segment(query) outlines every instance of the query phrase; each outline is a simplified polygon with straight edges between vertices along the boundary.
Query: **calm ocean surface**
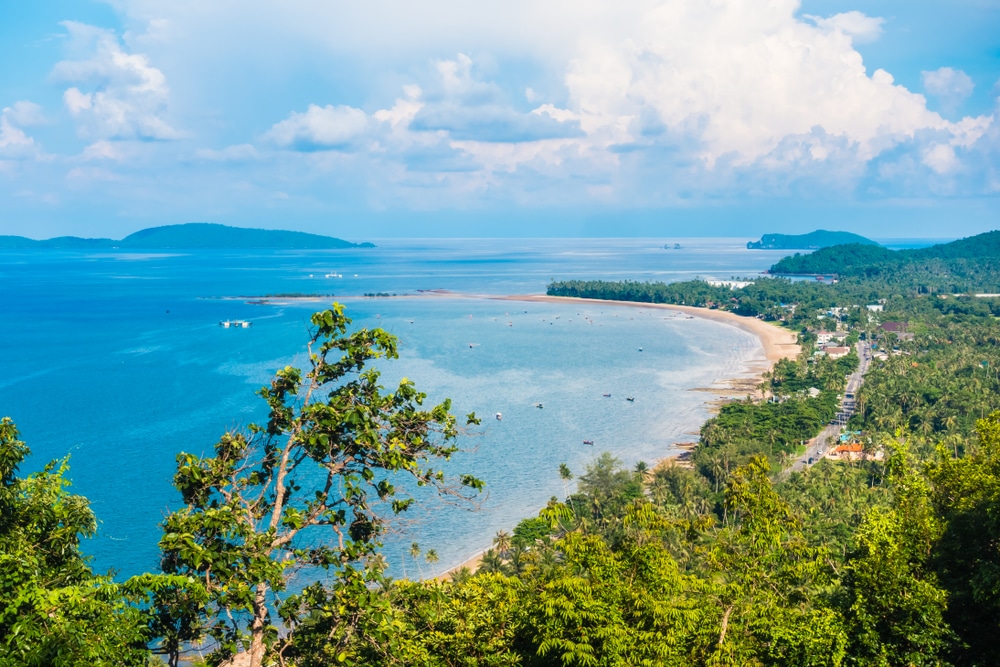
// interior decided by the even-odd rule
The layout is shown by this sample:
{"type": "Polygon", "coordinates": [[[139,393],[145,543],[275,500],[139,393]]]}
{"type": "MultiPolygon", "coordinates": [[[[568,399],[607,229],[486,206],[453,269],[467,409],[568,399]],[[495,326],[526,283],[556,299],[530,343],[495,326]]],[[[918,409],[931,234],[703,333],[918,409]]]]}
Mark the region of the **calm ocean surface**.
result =
{"type": "Polygon", "coordinates": [[[263,402],[253,394],[279,367],[302,363],[309,315],[324,303],[253,305],[232,297],[296,292],[337,294],[357,326],[380,326],[399,336],[401,359],[379,365],[387,388],[406,375],[435,402],[450,396],[456,415],[476,411],[484,423],[460,443],[465,449],[447,469],[473,472],[486,481],[488,493],[474,512],[429,500],[396,527],[384,550],[395,575],[415,574],[416,564],[403,555],[413,541],[441,555],[436,566],[421,565],[423,575],[452,567],[488,544],[495,533],[536,512],[552,496],[565,494],[557,467],[565,461],[576,475],[601,451],[610,451],[629,466],[670,455],[673,443],[689,441],[707,416],[706,393],[689,390],[740,374],[762,352],[756,339],[735,327],[646,309],[417,296],[419,290],[443,290],[488,295],[543,293],[549,280],[581,278],[674,280],[752,275],[767,268],[785,253],[747,250],[740,239],[680,239],[683,249],[663,249],[668,239],[558,240],[376,240],[378,248],[338,251],[152,253],[36,251],[0,251],[0,415],[12,416],[33,453],[22,472],[37,470],[48,460],[70,455],[73,490],[89,497],[101,523],[98,536],[85,545],[98,570],[115,569],[121,577],[157,568],[158,522],[180,499],[171,485],[177,451],[207,452],[224,431],[265,417],[263,402]],[[232,318],[253,320],[251,330],[221,329],[217,322],[232,318]],[[359,295],[385,291],[412,298],[370,299],[359,295]]]}

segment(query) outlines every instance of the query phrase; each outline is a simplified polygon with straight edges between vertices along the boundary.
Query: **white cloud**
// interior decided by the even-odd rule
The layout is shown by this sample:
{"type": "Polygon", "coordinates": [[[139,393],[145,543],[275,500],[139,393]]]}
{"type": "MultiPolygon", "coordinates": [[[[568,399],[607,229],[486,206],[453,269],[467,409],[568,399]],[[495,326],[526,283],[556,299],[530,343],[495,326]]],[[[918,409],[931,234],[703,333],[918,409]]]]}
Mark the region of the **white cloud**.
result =
{"type": "Polygon", "coordinates": [[[78,133],[85,138],[106,139],[171,140],[183,136],[163,118],[170,95],[164,74],[150,63],[145,55],[128,53],[123,50],[118,39],[112,31],[69,21],[63,23],[69,34],[71,47],[82,55],[81,59],[61,61],[55,65],[51,75],[56,81],[75,84],[64,91],[64,102],[71,115],[78,121],[78,133]]]}
{"type": "Polygon", "coordinates": [[[200,149],[195,152],[195,159],[202,161],[224,163],[245,163],[259,159],[260,155],[254,146],[250,144],[240,144],[226,147],[220,150],[206,149],[200,149]]]}
{"type": "Polygon", "coordinates": [[[40,125],[46,122],[41,106],[26,100],[16,102],[9,107],[3,108],[3,114],[12,123],[22,128],[40,125]]]}
{"type": "Polygon", "coordinates": [[[119,161],[123,161],[126,157],[125,151],[122,150],[120,146],[115,143],[104,140],[99,140],[87,146],[83,151],[80,157],[85,161],[106,160],[119,161]]]}
{"type": "Polygon", "coordinates": [[[882,35],[882,29],[885,19],[878,17],[870,17],[858,11],[843,12],[826,18],[810,15],[804,16],[821,29],[839,32],[851,36],[855,42],[862,43],[875,41],[882,35]]]}
{"type": "Polygon", "coordinates": [[[305,112],[292,112],[288,118],[275,124],[266,134],[265,138],[280,147],[303,151],[330,150],[345,150],[355,145],[365,134],[371,124],[367,115],[363,110],[347,106],[337,106],[329,105],[321,107],[311,103],[305,112]]]}
{"type": "Polygon", "coordinates": [[[922,162],[938,174],[945,174],[955,169],[958,163],[958,160],[954,149],[949,144],[936,144],[929,147],[923,151],[922,162]]]}
{"type": "Polygon", "coordinates": [[[0,114],[0,160],[15,159],[23,159],[35,157],[39,154],[39,148],[32,137],[26,134],[18,125],[28,125],[40,122],[40,107],[29,102],[16,102],[10,107],[5,107],[0,114]]]}
{"type": "Polygon", "coordinates": [[[943,67],[933,71],[921,71],[923,86],[928,93],[939,98],[945,110],[953,112],[973,93],[974,85],[972,80],[963,70],[943,67]]]}
{"type": "MultiPolygon", "coordinates": [[[[825,184],[829,178],[841,179],[845,191],[872,172],[889,173],[898,153],[924,173],[954,173],[995,121],[993,117],[965,118],[953,123],[928,108],[926,97],[895,82],[889,71],[868,71],[855,44],[876,39],[894,24],[855,10],[822,17],[799,15],[800,0],[635,0],[626,4],[595,0],[481,0],[431,0],[419,4],[387,0],[350,4],[302,0],[281,3],[265,0],[161,3],[155,0],[115,0],[140,29],[155,18],[157,38],[141,42],[154,62],[185,61],[189,78],[215,58],[226,59],[230,68],[256,62],[261,76],[283,81],[287,70],[303,66],[294,54],[308,53],[318,70],[337,70],[349,82],[342,97],[324,89],[323,104],[292,112],[262,136],[273,145],[301,152],[327,151],[299,159],[340,169],[349,151],[352,169],[366,160],[379,189],[407,180],[416,169],[449,174],[438,180],[463,191],[504,187],[503,174],[551,182],[573,191],[582,181],[603,197],[611,186],[625,200],[636,192],[691,196],[731,187],[756,192],[781,190],[807,176],[825,184]],[[385,98],[406,83],[404,94],[391,101],[385,98]]],[[[948,85],[924,82],[927,93],[962,95],[957,73],[948,85]]],[[[268,82],[255,77],[250,83],[226,83],[267,89],[268,82]]],[[[260,91],[248,89],[233,98],[247,99],[260,91]]],[[[203,160],[223,157],[209,152],[197,154],[203,160]]],[[[95,104],[80,95],[74,102],[95,104]]]]}

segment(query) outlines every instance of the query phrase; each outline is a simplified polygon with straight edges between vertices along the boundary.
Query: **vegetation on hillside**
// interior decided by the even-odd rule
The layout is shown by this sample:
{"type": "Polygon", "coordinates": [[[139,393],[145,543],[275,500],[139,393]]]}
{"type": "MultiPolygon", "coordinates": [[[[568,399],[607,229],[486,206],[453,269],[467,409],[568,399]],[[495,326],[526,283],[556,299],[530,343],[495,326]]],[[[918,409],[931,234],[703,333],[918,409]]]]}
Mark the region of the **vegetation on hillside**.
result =
{"type": "Polygon", "coordinates": [[[796,254],[781,260],[769,269],[771,274],[835,274],[843,281],[875,280],[890,285],[913,285],[948,293],[1000,292],[1000,230],[986,233],[952,242],[924,248],[893,251],[881,247],[852,244],[823,248],[806,255],[796,254]],[[921,277],[934,279],[930,285],[920,285],[921,277]]]}
{"type": "Polygon", "coordinates": [[[799,235],[773,234],[764,234],[759,241],[752,241],[747,243],[747,249],[776,249],[785,250],[822,248],[830,246],[855,243],[855,244],[878,245],[876,242],[854,233],[839,231],[816,230],[812,232],[799,235]]]}

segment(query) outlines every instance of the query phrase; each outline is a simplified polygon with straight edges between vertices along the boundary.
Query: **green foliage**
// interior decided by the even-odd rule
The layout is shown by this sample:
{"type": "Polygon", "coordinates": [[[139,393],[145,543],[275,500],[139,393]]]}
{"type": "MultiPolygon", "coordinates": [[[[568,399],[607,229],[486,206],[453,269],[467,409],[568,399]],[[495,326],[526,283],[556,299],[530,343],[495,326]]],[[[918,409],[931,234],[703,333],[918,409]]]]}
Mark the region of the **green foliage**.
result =
{"type": "Polygon", "coordinates": [[[145,665],[149,655],[143,614],[131,604],[124,588],[112,582],[110,577],[94,575],[80,549],[80,539],[96,532],[96,519],[84,497],[68,493],[67,460],[49,463],[41,472],[18,478],[17,469],[29,453],[11,419],[0,419],[0,667],[56,667],[82,665],[145,665]]]}
{"type": "Polygon", "coordinates": [[[965,457],[956,458],[946,449],[939,450],[939,460],[929,466],[928,475],[931,482],[930,499],[943,524],[941,536],[934,548],[932,562],[940,577],[941,586],[948,592],[950,602],[946,617],[967,648],[952,658],[957,664],[988,665],[1000,652],[1000,519],[1000,412],[995,412],[977,424],[978,442],[965,457]]]}
{"type": "Polygon", "coordinates": [[[876,242],[854,233],[838,231],[817,230],[809,233],[798,235],[791,235],[772,233],[763,235],[760,241],[747,243],[747,249],[783,249],[787,250],[817,248],[846,244],[857,244],[878,245],[876,242]]]}

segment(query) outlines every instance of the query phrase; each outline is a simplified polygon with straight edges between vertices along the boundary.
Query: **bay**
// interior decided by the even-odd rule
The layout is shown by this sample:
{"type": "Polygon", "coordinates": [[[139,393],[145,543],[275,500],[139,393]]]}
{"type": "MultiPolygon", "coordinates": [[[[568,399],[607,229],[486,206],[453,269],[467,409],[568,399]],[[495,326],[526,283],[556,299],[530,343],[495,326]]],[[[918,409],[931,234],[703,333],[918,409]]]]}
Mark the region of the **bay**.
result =
{"type": "Polygon", "coordinates": [[[488,544],[493,534],[536,512],[551,497],[566,494],[557,466],[565,462],[578,475],[600,451],[610,451],[630,467],[640,460],[652,462],[671,453],[674,442],[689,441],[707,416],[706,394],[689,390],[742,374],[761,353],[757,339],[731,326],[640,308],[503,301],[489,296],[542,293],[551,279],[676,280],[754,275],[776,261],[782,252],[748,251],[739,239],[507,239],[389,240],[367,250],[136,253],[43,251],[0,252],[0,413],[14,418],[34,454],[21,472],[39,469],[48,460],[70,455],[73,490],[88,497],[101,522],[97,536],[84,545],[98,570],[113,569],[122,577],[157,568],[158,523],[180,500],[170,484],[178,451],[207,452],[224,431],[264,418],[263,402],[253,394],[279,367],[302,363],[310,313],[334,299],[344,303],[356,326],[381,326],[400,337],[400,360],[378,364],[388,387],[408,376],[434,403],[451,397],[456,415],[473,411],[487,419],[460,441],[464,450],[447,466],[450,471],[473,472],[486,481],[488,492],[472,511],[428,498],[389,534],[385,552],[394,574],[426,574],[455,565],[488,544]],[[292,292],[337,295],[313,302],[275,299],[268,305],[254,305],[249,297],[292,292]],[[406,553],[412,541],[441,555],[435,567],[408,560],[406,553]],[[252,319],[251,329],[220,329],[222,319],[252,319]],[[428,296],[424,290],[445,290],[482,297],[428,296]],[[364,298],[367,293],[397,294],[397,298],[364,298]]]}

